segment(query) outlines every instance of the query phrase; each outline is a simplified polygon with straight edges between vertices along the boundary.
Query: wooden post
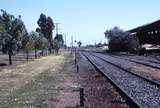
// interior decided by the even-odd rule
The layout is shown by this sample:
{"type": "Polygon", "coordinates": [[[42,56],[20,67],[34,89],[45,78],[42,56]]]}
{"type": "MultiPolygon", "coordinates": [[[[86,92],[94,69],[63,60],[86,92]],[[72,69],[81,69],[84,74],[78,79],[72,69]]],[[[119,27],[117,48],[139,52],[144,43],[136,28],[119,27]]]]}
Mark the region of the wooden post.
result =
{"type": "Polygon", "coordinates": [[[77,61],[75,57],[75,64],[77,64],[77,61]]]}
{"type": "Polygon", "coordinates": [[[71,36],[71,56],[73,52],[73,36],[71,36]]]}
{"type": "Polygon", "coordinates": [[[84,107],[84,89],[80,87],[80,107],[84,107]]]}
{"type": "Polygon", "coordinates": [[[79,71],[79,67],[77,63],[77,74],[79,71]]]}
{"type": "Polygon", "coordinates": [[[76,53],[76,46],[75,48],[75,64],[77,64],[77,60],[76,53]]]}

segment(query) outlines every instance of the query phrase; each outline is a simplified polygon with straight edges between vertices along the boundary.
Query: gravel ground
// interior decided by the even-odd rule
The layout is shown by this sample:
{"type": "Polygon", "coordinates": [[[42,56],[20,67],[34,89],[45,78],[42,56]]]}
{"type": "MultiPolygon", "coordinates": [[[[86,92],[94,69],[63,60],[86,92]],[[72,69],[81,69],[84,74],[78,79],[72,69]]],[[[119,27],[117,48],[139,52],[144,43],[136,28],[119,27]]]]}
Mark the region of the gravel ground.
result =
{"type": "Polygon", "coordinates": [[[138,60],[147,61],[151,63],[155,63],[154,62],[158,64],[156,65],[160,64],[160,61],[156,60],[158,59],[153,58],[146,56],[148,57],[144,56],[139,56],[135,55],[133,56],[123,55],[119,55],[122,57],[134,59],[138,60]]]}
{"type": "Polygon", "coordinates": [[[111,57],[111,56],[98,53],[93,53],[99,56],[100,57],[102,57],[113,63],[118,65],[126,69],[131,71],[145,76],[150,79],[154,80],[160,83],[160,70],[158,69],[153,68],[139,64],[125,60],[119,58],[111,57]]]}
{"type": "Polygon", "coordinates": [[[94,68],[81,53],[76,57],[78,58],[79,72],[78,72],[80,84],[84,89],[85,101],[85,108],[129,108],[129,107],[125,102],[125,101],[118,93],[110,83],[100,74],[94,68]]]}
{"type": "MultiPolygon", "coordinates": [[[[106,74],[108,74],[119,86],[124,88],[124,90],[138,102],[142,107],[143,108],[159,108],[160,106],[160,93],[159,88],[155,87],[157,86],[152,85],[149,83],[131,74],[129,74],[112,65],[109,64],[93,56],[90,56],[91,61],[92,60],[104,70],[106,74]]],[[[111,60],[112,59],[108,57],[107,59],[111,60]]],[[[119,62],[119,60],[116,61],[119,62]]],[[[117,60],[112,60],[115,61],[117,60]]]]}
{"type": "Polygon", "coordinates": [[[128,57],[116,56],[112,56],[115,57],[129,61],[134,62],[140,64],[144,65],[142,64],[147,65],[150,67],[160,69],[159,61],[158,64],[156,61],[145,59],[143,59],[139,57],[138,59],[135,57],[128,57]],[[156,63],[155,64],[155,62],[156,62],[156,63]]]}

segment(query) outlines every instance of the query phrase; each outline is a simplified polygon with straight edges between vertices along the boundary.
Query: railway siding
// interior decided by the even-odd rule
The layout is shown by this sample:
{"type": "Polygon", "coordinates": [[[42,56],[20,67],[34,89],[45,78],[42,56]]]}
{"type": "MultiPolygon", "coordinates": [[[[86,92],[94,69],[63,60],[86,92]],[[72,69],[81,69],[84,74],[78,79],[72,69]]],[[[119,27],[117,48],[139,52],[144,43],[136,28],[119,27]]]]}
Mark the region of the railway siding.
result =
{"type": "Polygon", "coordinates": [[[147,78],[160,84],[160,69],[155,69],[157,68],[150,67],[140,64],[126,60],[110,56],[111,55],[106,55],[98,53],[91,53],[93,54],[100,57],[105,59],[110,62],[119,66],[125,69],[126,70],[132,71],[133,73],[137,74],[142,75],[147,78]]]}
{"type": "MultiPolygon", "coordinates": [[[[141,106],[143,108],[158,108],[160,105],[160,95],[159,88],[157,86],[150,83],[149,82],[138,77],[128,73],[123,70],[119,69],[119,68],[107,63],[99,58],[95,57],[90,55],[92,54],[86,53],[89,58],[92,61],[98,65],[96,66],[102,67],[103,72],[112,78],[117,84],[118,85],[126,91],[130,97],[134,98],[141,106]]],[[[108,59],[111,60],[111,59],[112,58],[108,59]]]]}

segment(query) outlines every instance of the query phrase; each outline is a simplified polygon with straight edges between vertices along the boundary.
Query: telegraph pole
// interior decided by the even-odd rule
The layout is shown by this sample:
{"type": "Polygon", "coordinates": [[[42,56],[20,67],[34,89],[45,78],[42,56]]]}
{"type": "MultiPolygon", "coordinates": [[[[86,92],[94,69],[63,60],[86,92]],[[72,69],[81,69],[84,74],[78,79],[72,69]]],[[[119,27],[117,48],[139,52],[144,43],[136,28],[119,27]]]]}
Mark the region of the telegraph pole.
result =
{"type": "Polygon", "coordinates": [[[73,52],[73,36],[71,36],[71,55],[73,52]]]}
{"type": "Polygon", "coordinates": [[[56,35],[58,35],[58,29],[59,31],[58,25],[61,23],[55,23],[56,25],[56,35]]]}

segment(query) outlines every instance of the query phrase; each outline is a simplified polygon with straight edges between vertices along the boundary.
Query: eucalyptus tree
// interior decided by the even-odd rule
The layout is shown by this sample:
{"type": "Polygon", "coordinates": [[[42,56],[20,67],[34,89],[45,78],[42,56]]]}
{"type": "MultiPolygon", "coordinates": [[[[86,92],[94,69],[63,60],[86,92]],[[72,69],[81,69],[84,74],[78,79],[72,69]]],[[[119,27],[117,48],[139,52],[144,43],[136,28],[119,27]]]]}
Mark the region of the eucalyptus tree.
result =
{"type": "Polygon", "coordinates": [[[40,50],[42,51],[42,55],[43,55],[43,51],[47,49],[48,47],[48,43],[47,39],[42,35],[44,34],[41,34],[35,31],[32,31],[32,33],[31,31],[29,35],[33,42],[34,49],[35,53],[35,58],[37,58],[37,51],[40,50]]]}
{"type": "Polygon", "coordinates": [[[57,34],[54,39],[53,46],[55,47],[53,47],[55,51],[56,49],[57,54],[58,53],[60,48],[64,45],[64,41],[63,36],[62,34],[57,34]]]}
{"type": "Polygon", "coordinates": [[[39,49],[41,45],[40,40],[40,38],[38,32],[33,31],[29,33],[29,35],[33,41],[33,45],[35,54],[35,58],[37,58],[37,52],[39,49]]]}
{"type": "Polygon", "coordinates": [[[129,33],[122,30],[117,27],[112,28],[114,29],[106,30],[105,33],[105,37],[108,39],[109,43],[109,50],[114,51],[131,51],[136,50],[139,46],[139,42],[138,38],[132,36],[131,37],[129,33]]]}
{"type": "Polygon", "coordinates": [[[42,36],[41,36],[40,40],[41,38],[41,44],[42,42],[41,47],[42,48],[40,48],[42,53],[42,57],[44,54],[44,50],[45,52],[48,48],[49,44],[46,38],[42,36]]]}
{"type": "Polygon", "coordinates": [[[39,50],[41,50],[41,53],[43,57],[43,55],[45,50],[47,50],[49,46],[49,42],[48,41],[44,36],[40,29],[38,29],[37,27],[36,32],[38,32],[39,36],[39,44],[40,42],[39,50]]]}
{"type": "Polygon", "coordinates": [[[2,10],[1,9],[0,20],[0,25],[2,25],[1,30],[0,36],[1,50],[2,52],[8,54],[9,58],[9,63],[11,66],[12,62],[12,55],[17,52],[17,51],[21,46],[21,41],[24,34],[25,36],[26,30],[25,26],[24,24],[22,20],[21,21],[21,16],[20,16],[17,18],[16,18],[12,15],[7,13],[6,11],[2,10]]]}
{"type": "Polygon", "coordinates": [[[3,40],[2,42],[3,37],[2,39],[3,35],[4,31],[5,31],[4,26],[1,15],[0,16],[0,51],[2,51],[3,40]]]}
{"type": "Polygon", "coordinates": [[[126,44],[125,37],[129,36],[127,35],[129,34],[125,32],[117,27],[112,28],[114,29],[106,30],[105,33],[105,37],[108,39],[109,43],[109,50],[114,51],[121,51],[126,49],[126,44]]]}
{"type": "Polygon", "coordinates": [[[54,37],[55,42],[56,40],[60,45],[61,48],[64,44],[63,34],[62,36],[62,34],[56,34],[55,39],[54,37]]]}
{"type": "Polygon", "coordinates": [[[34,42],[32,37],[27,33],[27,34],[23,36],[22,41],[22,48],[25,53],[26,53],[26,58],[28,62],[29,57],[29,53],[34,50],[34,42]]]}
{"type": "Polygon", "coordinates": [[[59,53],[60,45],[58,41],[57,40],[53,40],[53,46],[52,46],[54,50],[54,51],[57,55],[59,53]]]}
{"type": "Polygon", "coordinates": [[[54,23],[51,17],[46,17],[46,15],[45,14],[41,14],[39,20],[37,21],[37,25],[38,24],[40,28],[39,28],[44,36],[48,41],[49,45],[49,48],[48,48],[51,54],[51,50],[53,45],[53,41],[52,34],[55,27],[54,23]]]}

